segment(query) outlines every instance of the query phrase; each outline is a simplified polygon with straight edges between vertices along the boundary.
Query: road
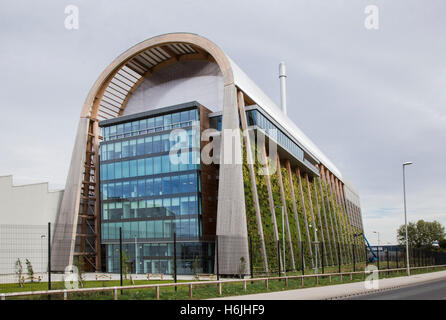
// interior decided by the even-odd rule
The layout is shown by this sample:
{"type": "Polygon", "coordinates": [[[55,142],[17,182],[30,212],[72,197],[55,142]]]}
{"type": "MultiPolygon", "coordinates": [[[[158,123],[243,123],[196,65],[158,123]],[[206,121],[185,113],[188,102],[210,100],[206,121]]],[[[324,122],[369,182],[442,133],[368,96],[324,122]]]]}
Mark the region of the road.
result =
{"type": "Polygon", "coordinates": [[[363,295],[350,298],[347,300],[446,300],[446,279],[440,279],[432,282],[419,284],[410,286],[367,295],[363,295]]]}

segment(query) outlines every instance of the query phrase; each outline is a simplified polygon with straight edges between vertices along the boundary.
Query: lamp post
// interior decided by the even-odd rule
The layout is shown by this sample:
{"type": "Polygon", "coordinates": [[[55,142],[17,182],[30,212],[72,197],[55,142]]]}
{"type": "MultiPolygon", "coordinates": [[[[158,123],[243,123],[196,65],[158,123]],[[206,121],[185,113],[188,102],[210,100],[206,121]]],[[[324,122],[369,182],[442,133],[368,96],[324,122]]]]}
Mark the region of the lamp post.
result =
{"type": "Polygon", "coordinates": [[[378,260],[380,257],[380,233],[376,231],[372,231],[372,232],[377,234],[378,236],[378,244],[377,248],[376,252],[377,250],[378,260]]]}
{"type": "Polygon", "coordinates": [[[41,263],[42,275],[45,271],[44,257],[43,242],[45,238],[46,240],[46,234],[45,236],[44,234],[40,236],[41,250],[41,263]]]}
{"type": "Polygon", "coordinates": [[[405,181],[405,166],[410,165],[413,163],[411,162],[404,162],[402,166],[403,168],[403,191],[404,207],[405,227],[406,250],[406,265],[407,275],[410,276],[409,256],[409,247],[408,230],[407,221],[406,204],[406,200],[405,181]]]}
{"type": "Polygon", "coordinates": [[[136,235],[132,235],[134,236],[135,253],[135,272],[137,275],[138,271],[138,267],[137,256],[138,258],[137,251],[137,237],[136,235]]]}

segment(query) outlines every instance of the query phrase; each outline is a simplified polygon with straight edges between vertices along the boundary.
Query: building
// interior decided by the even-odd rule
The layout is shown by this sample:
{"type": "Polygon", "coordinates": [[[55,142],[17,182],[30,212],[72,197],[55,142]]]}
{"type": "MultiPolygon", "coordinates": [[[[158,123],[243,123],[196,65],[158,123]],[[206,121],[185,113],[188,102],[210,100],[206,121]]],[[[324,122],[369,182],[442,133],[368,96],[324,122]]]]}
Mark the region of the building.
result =
{"type": "MultiPolygon", "coordinates": [[[[304,252],[307,264],[315,265],[317,257],[322,257],[327,264],[352,261],[353,244],[361,244],[359,237],[355,237],[363,228],[358,194],[336,167],[286,115],[286,111],[277,107],[222,50],[209,40],[195,34],[172,33],[151,38],[132,47],[115,59],[102,73],[91,89],[83,106],[66,185],[55,232],[53,270],[62,270],[81,256],[90,270],[116,272],[119,257],[118,240],[121,227],[125,249],[134,263],[133,270],[139,273],[172,272],[173,234],[178,241],[176,256],[179,260],[179,272],[215,272],[214,266],[217,261],[220,273],[229,275],[247,271],[252,265],[267,272],[277,267],[277,261],[291,269],[299,268],[298,251],[304,252]],[[186,164],[173,164],[170,155],[175,142],[184,143],[179,154],[189,160],[186,164]],[[213,147],[209,155],[213,162],[204,161],[202,156],[208,145],[213,147]],[[171,134],[177,129],[184,129],[186,138],[171,134]],[[277,254],[279,239],[287,249],[277,254]],[[272,159],[272,165],[262,166],[266,158],[272,159]],[[239,135],[242,130],[252,135],[239,135]],[[315,240],[321,241],[320,246],[314,245],[315,240]]],[[[359,249],[357,257],[364,253],[359,249]]]]}
{"type": "Polygon", "coordinates": [[[48,191],[48,183],[41,183],[21,185],[13,185],[13,176],[2,176],[0,179],[0,193],[2,197],[0,204],[0,276],[0,283],[5,279],[12,279],[15,274],[15,263],[19,258],[24,266],[27,259],[31,262],[35,272],[45,272],[47,269],[47,258],[48,222],[52,222],[56,221],[63,195],[63,191],[48,191]]]}

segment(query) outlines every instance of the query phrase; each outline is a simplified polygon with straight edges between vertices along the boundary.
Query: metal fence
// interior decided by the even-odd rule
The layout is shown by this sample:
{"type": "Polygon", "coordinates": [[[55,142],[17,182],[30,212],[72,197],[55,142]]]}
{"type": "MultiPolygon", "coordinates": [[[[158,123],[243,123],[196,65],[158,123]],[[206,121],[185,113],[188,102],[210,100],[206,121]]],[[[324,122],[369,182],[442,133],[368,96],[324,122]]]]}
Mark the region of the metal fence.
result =
{"type": "MultiPolygon", "coordinates": [[[[112,248],[114,256],[107,262],[107,251],[103,251],[104,262],[100,272],[90,273],[81,272],[86,280],[95,280],[99,285],[106,286],[105,282],[111,279],[115,286],[130,282],[134,284],[144,283],[140,280],[162,279],[171,281],[188,280],[217,280],[230,277],[245,278],[323,274],[364,271],[367,264],[372,264],[381,270],[406,268],[406,249],[400,246],[375,246],[370,249],[363,245],[332,242],[320,242],[316,243],[298,242],[290,244],[286,241],[265,241],[264,252],[262,243],[253,239],[208,237],[198,240],[179,238],[175,233],[172,238],[160,240],[156,251],[144,241],[138,239],[132,240],[125,234],[112,248]],[[160,249],[161,243],[166,245],[165,252],[160,249]],[[231,258],[222,261],[222,256],[231,258]],[[233,270],[230,274],[224,270],[233,270]]],[[[58,257],[52,250],[57,237],[52,234],[51,226],[0,225],[0,292],[41,290],[48,289],[62,289],[66,288],[67,273],[51,271],[51,266],[59,264],[58,257]]],[[[446,264],[446,252],[431,248],[410,248],[409,259],[411,268],[446,264]]],[[[58,249],[69,253],[71,248],[58,242],[58,249]]],[[[73,265],[82,270],[78,257],[74,257],[73,265]]],[[[68,272],[75,272],[72,268],[68,268],[68,272]]]]}

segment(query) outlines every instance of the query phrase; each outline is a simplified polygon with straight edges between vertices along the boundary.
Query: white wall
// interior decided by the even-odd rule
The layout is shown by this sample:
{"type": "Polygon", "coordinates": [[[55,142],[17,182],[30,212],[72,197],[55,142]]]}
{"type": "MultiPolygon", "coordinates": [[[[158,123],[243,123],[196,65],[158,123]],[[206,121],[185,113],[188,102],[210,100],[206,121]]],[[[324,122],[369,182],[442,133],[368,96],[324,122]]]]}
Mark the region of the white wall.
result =
{"type": "Polygon", "coordinates": [[[213,111],[217,111],[222,110],[223,100],[223,77],[217,64],[208,61],[198,60],[191,60],[189,61],[182,61],[168,66],[148,76],[138,88],[134,92],[130,98],[124,111],[124,115],[133,114],[149,110],[178,104],[191,101],[198,101],[204,106],[213,111]]]}
{"type": "Polygon", "coordinates": [[[0,178],[0,274],[14,274],[15,270],[14,264],[17,259],[21,259],[24,271],[26,268],[25,259],[29,259],[35,272],[39,272],[46,271],[47,257],[47,225],[50,221],[54,227],[62,197],[63,191],[48,192],[48,183],[43,183],[18,186],[13,186],[13,176],[4,176],[0,178]]]}

